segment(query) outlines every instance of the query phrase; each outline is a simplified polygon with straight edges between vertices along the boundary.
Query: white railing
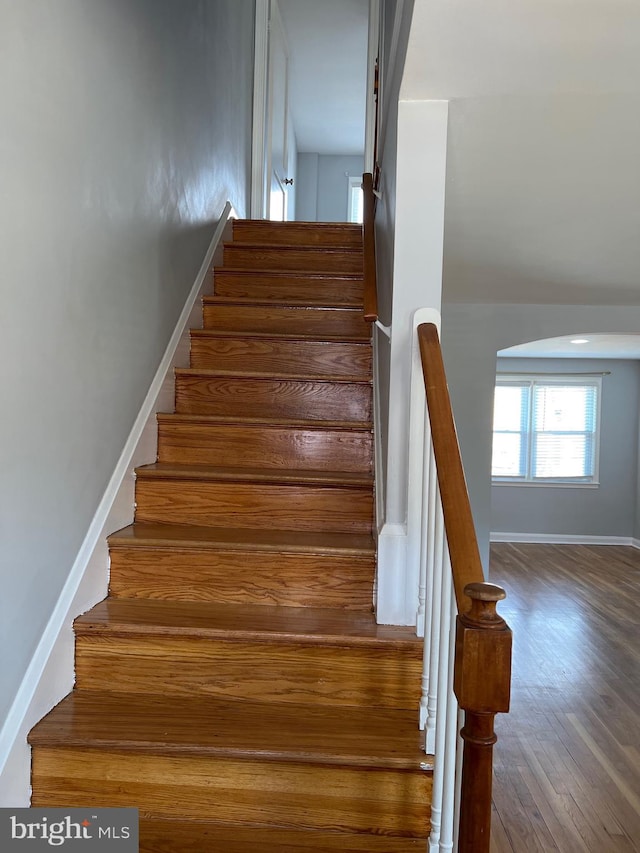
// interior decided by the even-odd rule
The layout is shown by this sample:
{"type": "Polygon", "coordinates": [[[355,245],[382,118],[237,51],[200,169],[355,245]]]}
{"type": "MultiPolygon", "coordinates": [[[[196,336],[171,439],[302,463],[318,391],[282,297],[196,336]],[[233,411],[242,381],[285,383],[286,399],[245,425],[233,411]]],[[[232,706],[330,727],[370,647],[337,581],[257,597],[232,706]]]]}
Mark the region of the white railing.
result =
{"type": "Polygon", "coordinates": [[[412,361],[409,465],[410,471],[409,486],[408,550],[412,575],[418,579],[418,605],[417,628],[419,636],[424,637],[424,655],[419,727],[424,731],[426,753],[433,758],[433,786],[429,853],[442,853],[456,849],[456,830],[458,823],[461,752],[458,733],[461,726],[457,700],[453,692],[453,672],[455,643],[456,607],[448,549],[429,420],[427,416],[426,399],[417,332],[419,324],[431,322],[440,327],[440,315],[432,309],[421,309],[414,314],[412,326],[412,361]]]}
{"type": "Polygon", "coordinates": [[[504,589],[485,582],[457,438],[438,333],[439,314],[423,308],[414,314],[413,324],[409,465],[408,566],[416,581],[418,633],[424,637],[424,658],[420,712],[427,755],[433,755],[433,785],[429,853],[489,853],[491,828],[492,751],[495,741],[494,716],[509,709],[511,658],[511,630],[496,611],[496,603],[505,597],[504,589]]]}

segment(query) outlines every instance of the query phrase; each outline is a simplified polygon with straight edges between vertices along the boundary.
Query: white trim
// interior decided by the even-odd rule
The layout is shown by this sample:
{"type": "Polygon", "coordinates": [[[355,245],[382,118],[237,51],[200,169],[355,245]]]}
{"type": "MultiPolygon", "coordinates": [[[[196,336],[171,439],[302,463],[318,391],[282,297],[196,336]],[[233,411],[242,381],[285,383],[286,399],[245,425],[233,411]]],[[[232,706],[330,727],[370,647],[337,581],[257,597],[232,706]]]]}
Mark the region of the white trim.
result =
{"type": "Polygon", "coordinates": [[[130,434],[41,639],[31,661],[0,734],[0,807],[27,807],[30,800],[30,750],[25,739],[31,728],[72,689],[74,682],[74,656],[73,619],[107,596],[108,585],[108,551],[106,538],[110,533],[132,523],[134,508],[134,470],[139,465],[155,461],[157,448],[156,411],[173,410],[174,388],[174,367],[187,365],[189,357],[189,329],[203,321],[199,299],[210,282],[208,275],[214,263],[220,263],[223,238],[234,214],[231,204],[226,204],[199,272],[130,434]]]}
{"type": "Polygon", "coordinates": [[[640,541],[631,537],[586,535],[580,534],[544,534],[513,532],[490,532],[490,542],[503,543],[557,544],[611,545],[616,546],[631,546],[635,548],[640,548],[640,541]]]}
{"type": "Polygon", "coordinates": [[[373,173],[375,165],[373,161],[375,145],[376,98],[374,89],[375,83],[375,68],[379,53],[380,25],[380,0],[369,0],[368,43],[368,57],[365,128],[364,153],[364,172],[373,173]]]}
{"type": "Polygon", "coordinates": [[[251,216],[255,219],[264,218],[266,209],[266,155],[265,151],[266,129],[268,125],[268,68],[270,0],[256,0],[255,23],[253,113],[251,184],[251,216]]]}
{"type": "Polygon", "coordinates": [[[519,480],[509,481],[505,479],[491,479],[491,487],[504,487],[549,488],[580,489],[597,489],[601,486],[599,481],[589,483],[547,480],[536,481],[526,480],[519,480]]]}
{"type": "Polygon", "coordinates": [[[381,434],[382,418],[381,414],[380,397],[379,352],[379,333],[375,325],[372,331],[373,391],[373,428],[374,450],[375,496],[376,531],[380,531],[384,524],[384,509],[385,505],[384,484],[383,444],[381,434]]]}
{"type": "Polygon", "coordinates": [[[385,523],[378,533],[378,548],[377,561],[378,565],[376,590],[377,594],[376,609],[376,619],[379,624],[400,625],[415,625],[416,607],[407,615],[405,588],[406,590],[407,534],[406,525],[385,523]]]}
{"type": "MultiPolygon", "coordinates": [[[[407,371],[410,375],[409,396],[411,403],[408,415],[409,421],[408,427],[409,435],[407,495],[407,517],[405,523],[386,522],[381,526],[378,538],[377,586],[377,621],[382,624],[391,624],[416,626],[419,604],[421,533],[423,508],[422,479],[426,409],[423,377],[416,332],[417,326],[426,322],[433,322],[440,330],[440,314],[436,309],[422,308],[414,312],[411,323],[412,330],[407,371]]],[[[392,463],[392,455],[388,453],[388,464],[392,463]]]]}

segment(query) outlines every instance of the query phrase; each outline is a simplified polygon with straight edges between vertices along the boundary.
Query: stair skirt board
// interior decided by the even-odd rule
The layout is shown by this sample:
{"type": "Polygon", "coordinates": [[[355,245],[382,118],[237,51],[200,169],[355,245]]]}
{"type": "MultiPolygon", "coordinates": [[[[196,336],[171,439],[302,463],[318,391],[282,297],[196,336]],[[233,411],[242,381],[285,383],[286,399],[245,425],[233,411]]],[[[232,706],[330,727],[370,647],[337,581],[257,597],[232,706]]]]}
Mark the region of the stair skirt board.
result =
{"type": "Polygon", "coordinates": [[[228,836],[236,828],[251,829],[268,850],[408,851],[428,839],[431,771],[426,769],[418,724],[423,650],[413,628],[378,625],[372,609],[375,573],[371,328],[364,322],[359,288],[362,269],[361,231],[350,225],[236,221],[228,231],[216,274],[235,293],[202,296],[202,328],[190,331],[191,352],[175,371],[175,413],[157,415],[157,460],[135,468],[135,518],[109,538],[111,574],[108,597],[74,620],[76,688],[31,730],[33,806],[138,806],[142,819],[142,851],[218,849],[231,853],[256,849],[254,836],[228,836]],[[337,282],[350,282],[342,301],[337,282]],[[171,835],[160,841],[160,826],[171,835]]]}
{"type": "Polygon", "coordinates": [[[137,466],[154,460],[157,450],[156,412],[173,409],[175,368],[189,364],[190,329],[201,322],[201,302],[204,293],[211,289],[211,270],[222,262],[223,242],[231,237],[235,211],[228,201],[223,210],[195,280],[137,417],[56,605],[0,734],[0,807],[27,807],[30,802],[31,753],[27,743],[27,734],[40,718],[72,689],[74,678],[74,655],[71,625],[75,616],[85,611],[106,596],[110,561],[105,537],[133,520],[133,470],[137,466]]]}

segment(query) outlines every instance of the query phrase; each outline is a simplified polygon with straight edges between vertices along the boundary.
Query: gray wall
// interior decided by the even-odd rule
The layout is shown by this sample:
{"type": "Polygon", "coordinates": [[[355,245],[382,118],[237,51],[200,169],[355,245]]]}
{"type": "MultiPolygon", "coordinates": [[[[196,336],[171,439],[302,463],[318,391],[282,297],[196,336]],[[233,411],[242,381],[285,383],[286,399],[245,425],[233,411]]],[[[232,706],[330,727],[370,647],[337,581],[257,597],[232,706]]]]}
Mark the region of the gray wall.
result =
{"type": "Polygon", "coordinates": [[[636,482],[637,482],[635,506],[635,513],[633,529],[633,538],[640,541],[640,412],[639,415],[638,440],[638,454],[637,452],[638,463],[636,472],[637,476],[636,482]]]}
{"type": "Polygon", "coordinates": [[[325,155],[314,153],[298,153],[297,170],[296,213],[294,218],[303,221],[347,222],[348,212],[348,176],[362,176],[364,169],[364,156],[346,155],[325,155]]]}
{"type": "Polygon", "coordinates": [[[497,360],[497,370],[503,372],[560,373],[564,374],[611,371],[602,380],[599,469],[599,484],[598,488],[493,485],[492,490],[491,519],[492,531],[535,534],[573,534],[628,537],[633,534],[636,502],[638,442],[638,416],[640,365],[634,361],[573,359],[544,359],[502,358],[497,360]]]}
{"type": "Polygon", "coordinates": [[[244,215],[248,203],[254,3],[233,0],[0,0],[0,107],[2,115],[0,142],[0,241],[2,248],[0,343],[2,417],[0,421],[0,648],[0,726],[4,719],[86,533],[162,355],[227,198],[244,215]]]}
{"type": "Polygon", "coordinates": [[[569,334],[608,333],[635,334],[640,326],[640,306],[624,306],[536,305],[444,303],[442,339],[445,364],[475,523],[484,564],[488,568],[489,534],[491,528],[491,467],[493,391],[495,384],[496,355],[499,350],[521,343],[569,334]]]}
{"type": "MultiPolygon", "coordinates": [[[[381,197],[377,200],[375,225],[378,301],[379,320],[386,326],[392,325],[394,248],[396,220],[396,173],[398,102],[413,8],[413,0],[405,0],[395,57],[391,57],[393,25],[396,8],[395,0],[382,0],[383,39],[381,69],[381,81],[382,85],[380,105],[378,151],[381,197]]],[[[391,348],[389,338],[377,332],[377,358],[380,422],[377,426],[381,443],[383,471],[377,473],[378,479],[386,493],[388,445],[389,398],[391,363],[391,348]]]]}

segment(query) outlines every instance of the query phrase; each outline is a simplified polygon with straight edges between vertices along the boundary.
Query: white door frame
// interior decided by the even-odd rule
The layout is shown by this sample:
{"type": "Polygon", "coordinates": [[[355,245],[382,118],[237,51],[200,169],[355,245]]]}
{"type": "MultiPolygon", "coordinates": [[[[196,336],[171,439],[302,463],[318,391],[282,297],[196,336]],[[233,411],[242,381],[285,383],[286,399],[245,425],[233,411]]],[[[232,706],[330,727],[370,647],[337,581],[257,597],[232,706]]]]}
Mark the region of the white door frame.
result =
{"type": "Polygon", "coordinates": [[[376,101],[374,88],[375,84],[375,70],[379,52],[380,24],[380,0],[369,0],[369,13],[368,36],[366,111],[365,124],[364,163],[364,171],[373,174],[375,165],[374,160],[376,121],[376,101]]]}
{"type": "MultiPolygon", "coordinates": [[[[255,31],[254,77],[251,185],[251,200],[250,209],[252,218],[268,218],[267,169],[266,140],[269,121],[268,87],[269,83],[269,25],[272,3],[276,0],[256,0],[255,31]]],[[[375,145],[375,124],[376,108],[374,88],[375,66],[379,51],[380,23],[380,0],[369,0],[368,58],[364,156],[365,171],[374,172],[373,154],[375,145]]]]}
{"type": "MultiPolygon", "coordinates": [[[[250,209],[252,218],[269,218],[272,169],[273,92],[273,70],[272,39],[278,30],[287,64],[289,60],[289,51],[286,34],[278,5],[276,0],[256,0],[254,79],[251,186],[251,200],[250,209]]],[[[283,141],[284,168],[287,173],[289,134],[286,128],[283,141]]],[[[288,85],[285,80],[285,126],[289,121],[288,85]]],[[[287,191],[283,186],[285,201],[285,215],[287,206],[287,191]]],[[[286,175],[278,176],[279,183],[286,175]]]]}
{"type": "Polygon", "coordinates": [[[266,152],[266,136],[268,125],[268,69],[269,24],[271,9],[271,0],[256,0],[255,27],[254,84],[253,111],[251,189],[251,200],[250,209],[252,218],[257,219],[266,218],[267,193],[266,188],[267,173],[266,152]]]}

